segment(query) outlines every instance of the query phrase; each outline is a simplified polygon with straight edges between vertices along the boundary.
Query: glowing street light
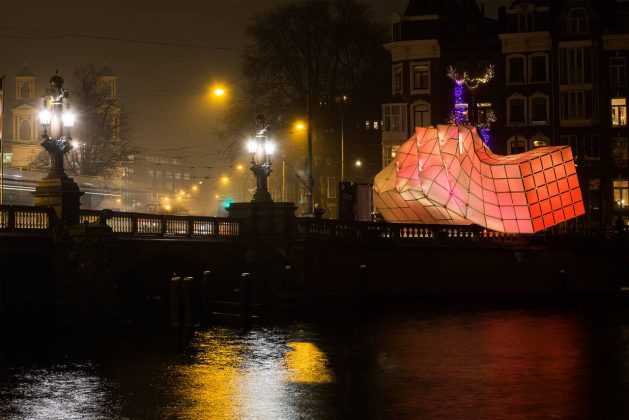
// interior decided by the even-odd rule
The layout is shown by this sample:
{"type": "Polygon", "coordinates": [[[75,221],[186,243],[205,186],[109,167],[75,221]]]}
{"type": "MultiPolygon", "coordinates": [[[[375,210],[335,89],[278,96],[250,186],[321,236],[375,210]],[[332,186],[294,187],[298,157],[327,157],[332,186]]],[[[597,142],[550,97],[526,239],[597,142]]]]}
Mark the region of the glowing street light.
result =
{"type": "Polygon", "coordinates": [[[268,177],[272,171],[271,166],[271,157],[275,149],[274,143],[268,138],[267,134],[270,128],[266,123],[264,114],[258,114],[256,117],[256,123],[258,127],[257,133],[254,139],[250,139],[247,143],[247,151],[251,154],[250,169],[256,178],[256,190],[251,201],[267,202],[272,200],[271,196],[268,190],[268,177]]]}
{"type": "Polygon", "coordinates": [[[68,129],[74,125],[74,116],[69,110],[67,103],[64,110],[64,104],[63,100],[69,97],[69,91],[63,88],[64,78],[57,73],[50,78],[50,89],[48,89],[44,97],[43,106],[39,113],[39,119],[44,131],[42,135],[43,140],[41,144],[48,152],[51,157],[51,168],[49,176],[65,176],[63,164],[63,156],[73,148],[70,135],[64,135],[64,127],[68,129]]]}

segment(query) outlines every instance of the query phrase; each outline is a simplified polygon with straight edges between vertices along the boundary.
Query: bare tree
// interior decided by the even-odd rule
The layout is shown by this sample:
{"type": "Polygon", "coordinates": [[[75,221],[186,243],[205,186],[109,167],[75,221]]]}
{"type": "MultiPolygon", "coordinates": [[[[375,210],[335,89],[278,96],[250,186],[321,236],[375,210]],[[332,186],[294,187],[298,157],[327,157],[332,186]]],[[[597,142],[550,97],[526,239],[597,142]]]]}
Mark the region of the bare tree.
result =
{"type": "Polygon", "coordinates": [[[72,74],[71,105],[73,110],[77,115],[77,121],[72,131],[72,137],[74,141],[74,148],[68,155],[68,172],[80,175],[95,176],[110,176],[120,169],[124,164],[128,162],[131,155],[137,152],[132,141],[128,115],[119,105],[116,99],[109,90],[107,85],[102,83],[95,66],[91,64],[77,66],[72,74]]]}
{"type": "Polygon", "coordinates": [[[254,114],[264,112],[270,121],[275,121],[275,125],[290,124],[296,115],[304,117],[308,99],[314,121],[320,127],[330,124],[330,116],[338,116],[338,110],[342,105],[349,114],[352,107],[379,107],[382,91],[382,83],[373,83],[387,74],[388,64],[387,54],[382,46],[385,41],[385,27],[372,22],[370,6],[355,0],[310,0],[284,5],[254,18],[247,30],[251,43],[246,46],[242,59],[242,94],[227,115],[226,132],[220,135],[235,140],[242,139],[244,130],[251,130],[254,114]],[[339,100],[344,95],[354,99],[350,104],[341,104],[339,100]]]}

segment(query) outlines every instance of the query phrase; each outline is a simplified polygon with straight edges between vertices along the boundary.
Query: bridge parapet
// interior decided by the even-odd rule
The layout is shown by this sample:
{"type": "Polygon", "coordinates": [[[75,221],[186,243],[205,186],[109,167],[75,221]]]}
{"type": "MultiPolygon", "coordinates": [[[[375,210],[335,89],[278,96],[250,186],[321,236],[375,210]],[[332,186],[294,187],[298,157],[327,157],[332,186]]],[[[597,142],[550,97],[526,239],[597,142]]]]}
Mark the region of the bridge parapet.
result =
{"type": "MultiPolygon", "coordinates": [[[[181,216],[119,212],[113,211],[106,222],[112,229],[114,233],[133,236],[172,237],[219,238],[234,238],[240,236],[240,222],[234,219],[215,217],[191,216],[181,216]]],[[[56,219],[52,208],[44,207],[1,205],[0,210],[0,231],[7,232],[51,232],[56,219]]],[[[89,210],[81,210],[80,215],[80,223],[98,223],[102,215],[101,211],[89,210]]]]}
{"type": "Polygon", "coordinates": [[[51,230],[54,218],[54,212],[52,208],[42,207],[4,205],[0,207],[0,231],[11,232],[43,232],[51,230]]]}
{"type": "Polygon", "coordinates": [[[473,242],[511,242],[527,240],[531,235],[522,235],[492,231],[475,225],[464,226],[444,225],[425,225],[398,223],[385,223],[361,222],[324,219],[300,218],[297,224],[297,233],[304,238],[333,238],[359,240],[373,240],[389,242],[436,242],[440,241],[473,242]]]}

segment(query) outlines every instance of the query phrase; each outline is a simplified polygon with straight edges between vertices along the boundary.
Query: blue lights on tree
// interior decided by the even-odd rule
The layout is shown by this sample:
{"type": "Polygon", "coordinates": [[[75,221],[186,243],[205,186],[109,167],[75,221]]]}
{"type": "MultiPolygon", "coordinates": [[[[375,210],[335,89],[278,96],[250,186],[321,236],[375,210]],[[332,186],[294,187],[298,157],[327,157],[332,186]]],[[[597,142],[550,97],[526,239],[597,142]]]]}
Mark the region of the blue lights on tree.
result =
{"type": "Polygon", "coordinates": [[[491,148],[492,143],[491,124],[496,121],[495,115],[491,109],[486,110],[483,121],[478,121],[475,97],[475,91],[478,87],[487,83],[493,78],[495,74],[493,65],[489,65],[482,76],[472,78],[465,71],[461,76],[453,66],[448,67],[448,76],[456,83],[453,91],[454,99],[454,109],[451,114],[448,122],[453,125],[469,124],[470,115],[472,118],[472,124],[477,127],[482,138],[486,145],[491,148]],[[467,105],[463,96],[465,86],[472,94],[471,108],[467,105]]]}

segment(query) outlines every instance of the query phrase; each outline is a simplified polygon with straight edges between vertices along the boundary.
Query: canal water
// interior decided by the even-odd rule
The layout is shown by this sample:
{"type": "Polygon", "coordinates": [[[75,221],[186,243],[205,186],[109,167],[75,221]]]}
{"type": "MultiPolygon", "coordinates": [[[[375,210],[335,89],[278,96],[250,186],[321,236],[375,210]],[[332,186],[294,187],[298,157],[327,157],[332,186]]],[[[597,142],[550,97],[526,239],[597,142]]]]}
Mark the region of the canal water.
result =
{"type": "Polygon", "coordinates": [[[12,354],[6,356],[0,383],[0,419],[416,419],[591,418],[596,419],[629,418],[629,302],[577,302],[469,304],[459,300],[427,303],[325,309],[325,316],[301,315],[287,321],[258,325],[246,331],[236,327],[216,326],[184,338],[171,331],[129,331],[101,339],[59,335],[37,340],[47,335],[34,329],[20,351],[15,338],[11,340],[12,354]]]}

